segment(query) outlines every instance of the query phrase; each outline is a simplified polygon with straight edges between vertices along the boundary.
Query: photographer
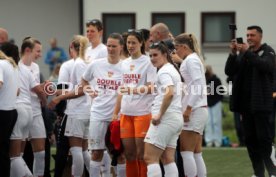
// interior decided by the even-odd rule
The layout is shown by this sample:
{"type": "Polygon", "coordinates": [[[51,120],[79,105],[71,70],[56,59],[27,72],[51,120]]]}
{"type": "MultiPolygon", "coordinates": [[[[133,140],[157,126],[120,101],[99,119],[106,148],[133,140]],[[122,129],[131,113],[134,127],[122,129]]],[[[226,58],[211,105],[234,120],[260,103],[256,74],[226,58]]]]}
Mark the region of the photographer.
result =
{"type": "Polygon", "coordinates": [[[276,175],[275,160],[273,143],[270,131],[269,121],[272,111],[273,102],[272,98],[273,78],[273,74],[275,67],[275,52],[269,45],[261,43],[262,37],[262,29],[258,26],[249,26],[247,29],[247,43],[239,43],[235,40],[232,40],[230,46],[231,52],[226,62],[225,71],[226,75],[234,78],[230,109],[241,114],[242,116],[242,120],[245,136],[245,141],[249,156],[251,160],[255,175],[259,177],[264,177],[264,167],[265,165],[270,176],[276,175]]]}

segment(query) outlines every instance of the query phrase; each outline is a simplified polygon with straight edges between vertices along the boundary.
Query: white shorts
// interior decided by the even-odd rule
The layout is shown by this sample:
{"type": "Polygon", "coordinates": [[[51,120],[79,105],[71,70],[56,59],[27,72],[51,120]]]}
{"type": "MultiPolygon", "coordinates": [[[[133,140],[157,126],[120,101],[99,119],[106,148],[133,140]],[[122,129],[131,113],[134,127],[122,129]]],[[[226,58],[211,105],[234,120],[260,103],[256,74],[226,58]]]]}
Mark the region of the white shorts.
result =
{"type": "Polygon", "coordinates": [[[101,150],[106,149],[105,138],[106,133],[109,125],[111,123],[108,121],[101,121],[94,120],[90,121],[90,129],[89,127],[90,135],[90,142],[89,140],[91,150],[101,150]]]}
{"type": "Polygon", "coordinates": [[[206,107],[202,107],[198,108],[194,109],[196,110],[192,110],[192,112],[190,116],[190,121],[188,122],[184,122],[183,130],[192,131],[199,133],[201,135],[203,135],[203,133],[205,126],[207,122],[208,116],[208,108],[206,107]]]}
{"type": "Polygon", "coordinates": [[[84,139],[88,139],[89,135],[89,115],[68,115],[66,124],[65,131],[64,135],[70,137],[78,137],[84,139]]]}
{"type": "Polygon", "coordinates": [[[44,123],[42,115],[35,115],[37,116],[33,116],[33,120],[30,128],[29,138],[31,139],[42,138],[46,138],[46,132],[44,123]]]}
{"type": "Polygon", "coordinates": [[[10,139],[20,139],[24,140],[24,139],[28,138],[31,124],[32,124],[33,118],[32,113],[32,109],[31,105],[26,105],[21,103],[17,103],[19,104],[16,104],[16,108],[18,115],[17,120],[13,129],[10,139]]]}
{"type": "Polygon", "coordinates": [[[183,124],[183,120],[182,115],[183,114],[179,113],[167,112],[169,113],[165,113],[161,120],[160,124],[156,126],[151,123],[148,131],[144,140],[144,142],[151,144],[163,150],[165,150],[167,146],[168,147],[172,148],[176,148],[177,140],[182,130],[183,124]]]}

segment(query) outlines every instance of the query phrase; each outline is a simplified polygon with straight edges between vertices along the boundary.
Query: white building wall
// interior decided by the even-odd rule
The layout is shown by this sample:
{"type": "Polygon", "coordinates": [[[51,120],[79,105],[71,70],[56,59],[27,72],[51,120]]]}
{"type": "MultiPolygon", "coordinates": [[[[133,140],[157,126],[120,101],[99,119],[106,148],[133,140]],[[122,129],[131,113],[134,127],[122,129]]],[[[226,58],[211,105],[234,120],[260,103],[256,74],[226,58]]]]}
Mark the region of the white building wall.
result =
{"type": "MultiPolygon", "coordinates": [[[[257,0],[230,0],[232,1],[224,0],[185,0],[84,0],[84,21],[96,18],[101,19],[102,13],[136,13],[136,28],[150,28],[151,24],[151,12],[184,12],[186,17],[186,32],[191,32],[195,34],[200,41],[201,37],[201,12],[236,12],[236,22],[238,29],[236,35],[246,38],[246,27],[250,25],[258,25],[262,27],[264,32],[263,41],[271,45],[276,50],[276,25],[275,21],[276,17],[276,0],[267,0],[263,1],[257,0]]],[[[224,83],[226,79],[224,72],[224,67],[228,54],[228,48],[220,49],[212,48],[214,49],[203,49],[204,56],[207,58],[206,63],[212,65],[214,70],[224,83]]]]}

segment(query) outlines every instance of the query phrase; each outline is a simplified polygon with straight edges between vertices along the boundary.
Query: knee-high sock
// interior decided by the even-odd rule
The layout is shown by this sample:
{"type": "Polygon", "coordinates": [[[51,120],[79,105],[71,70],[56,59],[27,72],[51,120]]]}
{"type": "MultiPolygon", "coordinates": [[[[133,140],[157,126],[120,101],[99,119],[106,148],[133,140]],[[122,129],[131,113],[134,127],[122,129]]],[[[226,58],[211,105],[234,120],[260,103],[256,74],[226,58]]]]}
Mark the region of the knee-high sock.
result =
{"type": "Polygon", "coordinates": [[[34,177],[42,176],[44,175],[45,163],[45,151],[39,151],[41,152],[36,152],[32,153],[34,154],[34,156],[33,171],[34,177]]]}
{"type": "Polygon", "coordinates": [[[126,164],[126,176],[129,177],[139,177],[139,166],[137,160],[129,161],[127,159],[126,164]]]}
{"type": "Polygon", "coordinates": [[[162,177],[162,174],[161,169],[159,163],[155,163],[157,164],[151,164],[147,166],[147,177],[162,177]]]}
{"type": "Polygon", "coordinates": [[[126,164],[117,164],[117,177],[126,177],[126,164]]]}
{"type": "Polygon", "coordinates": [[[86,150],[82,152],[83,154],[84,163],[87,170],[89,173],[90,166],[90,162],[91,156],[89,152],[87,151],[89,150],[86,150]]]}
{"type": "MultiPolygon", "coordinates": [[[[18,156],[19,157],[14,157],[10,158],[11,162],[10,173],[10,177],[27,176],[27,177],[32,176],[31,172],[30,174],[27,173],[26,168],[28,168],[26,164],[25,163],[25,162],[22,157],[18,156]]],[[[30,173],[30,170],[29,171],[30,173]]]]}
{"type": "Polygon", "coordinates": [[[100,174],[101,168],[101,164],[103,163],[99,162],[98,162],[91,160],[90,163],[90,168],[89,173],[90,171],[89,176],[92,177],[98,177],[102,176],[100,174]]]}
{"type": "Polygon", "coordinates": [[[21,157],[25,167],[26,176],[29,177],[29,176],[33,176],[33,175],[31,171],[27,165],[24,159],[23,158],[24,153],[22,151],[20,154],[20,158],[21,157]]]}
{"type": "Polygon", "coordinates": [[[72,147],[71,146],[70,151],[72,155],[72,176],[76,177],[80,177],[83,173],[84,167],[84,162],[83,158],[82,149],[81,147],[72,147]]]}
{"type": "Polygon", "coordinates": [[[145,161],[142,160],[138,160],[139,170],[139,176],[142,177],[147,177],[147,166],[145,162],[145,161]]]}
{"type": "Polygon", "coordinates": [[[170,163],[166,165],[164,165],[165,175],[165,177],[177,177],[179,176],[177,167],[175,163],[176,162],[171,162],[173,163],[170,163]]]}
{"type": "Polygon", "coordinates": [[[197,174],[197,170],[196,163],[194,157],[194,153],[190,151],[185,151],[181,152],[181,155],[183,159],[184,168],[185,176],[188,177],[195,177],[197,174]]]}
{"type": "Polygon", "coordinates": [[[106,152],[108,151],[104,151],[103,159],[102,160],[102,164],[103,166],[101,168],[102,173],[102,177],[110,177],[111,170],[110,172],[111,164],[111,159],[108,153],[106,152]]]}
{"type": "Polygon", "coordinates": [[[205,177],[207,176],[207,172],[206,167],[204,160],[202,156],[202,153],[195,153],[194,156],[197,168],[197,177],[205,177]]]}

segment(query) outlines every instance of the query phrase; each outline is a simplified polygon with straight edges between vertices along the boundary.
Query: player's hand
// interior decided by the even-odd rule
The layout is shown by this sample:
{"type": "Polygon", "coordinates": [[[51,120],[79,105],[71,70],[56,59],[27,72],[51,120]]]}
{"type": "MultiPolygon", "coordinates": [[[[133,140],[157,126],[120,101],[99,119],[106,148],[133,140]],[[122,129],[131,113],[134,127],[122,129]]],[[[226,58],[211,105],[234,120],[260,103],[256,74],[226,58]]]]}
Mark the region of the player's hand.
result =
{"type": "Polygon", "coordinates": [[[161,116],[158,114],[156,115],[152,115],[152,116],[151,120],[152,124],[156,126],[160,124],[161,120],[161,116]]]}
{"type": "Polygon", "coordinates": [[[48,108],[52,110],[54,109],[56,105],[60,102],[60,99],[57,97],[55,97],[55,99],[54,97],[48,105],[48,108]]]}

